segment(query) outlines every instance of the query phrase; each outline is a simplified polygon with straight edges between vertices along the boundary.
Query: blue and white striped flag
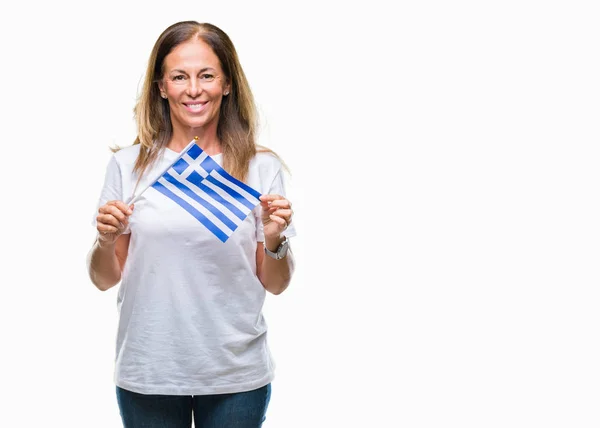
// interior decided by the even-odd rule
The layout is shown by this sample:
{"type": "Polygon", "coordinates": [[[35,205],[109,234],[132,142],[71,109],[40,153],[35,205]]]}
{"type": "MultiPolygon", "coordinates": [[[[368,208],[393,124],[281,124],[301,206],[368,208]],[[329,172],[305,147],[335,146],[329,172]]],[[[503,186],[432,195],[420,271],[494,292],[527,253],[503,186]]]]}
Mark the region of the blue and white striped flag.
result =
{"type": "Polygon", "coordinates": [[[228,174],[223,168],[192,141],[180,154],[175,162],[155,181],[149,186],[155,189],[173,201],[190,214],[224,243],[251,212],[260,202],[259,198],[261,194],[252,188],[228,174]]]}

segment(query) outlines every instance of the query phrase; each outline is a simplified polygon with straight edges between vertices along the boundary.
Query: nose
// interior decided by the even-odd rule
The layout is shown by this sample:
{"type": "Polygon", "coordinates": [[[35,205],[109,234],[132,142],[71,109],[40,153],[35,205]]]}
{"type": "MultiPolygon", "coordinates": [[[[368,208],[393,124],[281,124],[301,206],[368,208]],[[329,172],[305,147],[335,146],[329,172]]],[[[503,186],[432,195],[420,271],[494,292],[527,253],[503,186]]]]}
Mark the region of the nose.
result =
{"type": "Polygon", "coordinates": [[[188,95],[191,97],[196,97],[201,94],[202,88],[200,84],[197,79],[189,79],[189,83],[187,86],[188,95]]]}

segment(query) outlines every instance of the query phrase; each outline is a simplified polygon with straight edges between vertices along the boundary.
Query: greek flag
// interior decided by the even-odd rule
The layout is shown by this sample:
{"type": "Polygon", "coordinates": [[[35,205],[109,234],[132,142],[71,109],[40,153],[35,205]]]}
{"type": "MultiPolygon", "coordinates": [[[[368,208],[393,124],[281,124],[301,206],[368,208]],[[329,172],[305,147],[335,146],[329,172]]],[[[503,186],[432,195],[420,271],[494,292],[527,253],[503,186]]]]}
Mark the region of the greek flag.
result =
{"type": "Polygon", "coordinates": [[[244,183],[231,176],[193,141],[181,153],[178,158],[151,186],[183,208],[224,243],[251,212],[260,202],[259,198],[261,194],[244,183]]]}

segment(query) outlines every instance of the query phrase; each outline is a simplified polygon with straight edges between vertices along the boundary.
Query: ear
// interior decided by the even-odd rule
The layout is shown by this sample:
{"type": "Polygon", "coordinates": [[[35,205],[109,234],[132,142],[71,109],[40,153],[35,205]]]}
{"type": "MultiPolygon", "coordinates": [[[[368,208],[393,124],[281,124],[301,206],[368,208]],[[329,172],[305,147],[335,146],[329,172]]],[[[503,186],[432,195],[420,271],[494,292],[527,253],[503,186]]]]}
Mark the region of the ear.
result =
{"type": "Polygon", "coordinates": [[[162,97],[162,94],[165,94],[164,85],[162,81],[160,81],[156,84],[158,84],[159,91],[162,97]]]}

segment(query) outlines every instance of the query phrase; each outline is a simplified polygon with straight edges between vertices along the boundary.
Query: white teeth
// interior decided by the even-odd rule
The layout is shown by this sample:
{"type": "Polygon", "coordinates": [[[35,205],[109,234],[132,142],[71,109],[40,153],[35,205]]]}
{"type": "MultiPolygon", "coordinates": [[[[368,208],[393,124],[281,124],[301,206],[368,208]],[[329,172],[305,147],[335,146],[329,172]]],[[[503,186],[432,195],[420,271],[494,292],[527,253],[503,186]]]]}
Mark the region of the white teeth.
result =
{"type": "Polygon", "coordinates": [[[203,104],[187,104],[188,108],[189,108],[193,110],[198,110],[202,108],[203,106],[203,104]]]}

